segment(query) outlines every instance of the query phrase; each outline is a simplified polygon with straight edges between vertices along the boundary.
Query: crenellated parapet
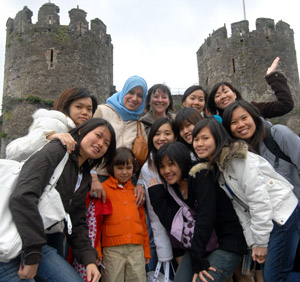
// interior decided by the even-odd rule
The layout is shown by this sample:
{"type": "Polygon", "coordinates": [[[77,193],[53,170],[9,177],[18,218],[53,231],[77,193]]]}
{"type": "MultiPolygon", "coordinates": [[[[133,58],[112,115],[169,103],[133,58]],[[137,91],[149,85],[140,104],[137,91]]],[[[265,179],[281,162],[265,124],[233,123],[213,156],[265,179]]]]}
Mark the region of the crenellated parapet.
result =
{"type": "Polygon", "coordinates": [[[271,101],[275,99],[272,91],[265,81],[264,77],[267,69],[276,57],[280,56],[279,71],[284,73],[288,80],[295,103],[295,107],[292,113],[273,121],[287,124],[293,129],[297,128],[296,132],[300,134],[300,122],[295,122],[295,116],[299,117],[300,92],[298,68],[294,40],[294,32],[287,23],[280,21],[275,24],[273,19],[263,18],[256,19],[256,28],[250,32],[249,27],[249,22],[245,20],[231,24],[231,35],[227,36],[227,30],[226,25],[211,33],[197,52],[199,83],[209,91],[217,83],[223,81],[227,81],[233,84],[236,88],[240,90],[244,98],[250,101],[271,101]]]}
{"type": "Polygon", "coordinates": [[[9,18],[6,25],[7,30],[3,89],[2,117],[3,121],[1,139],[1,148],[3,157],[3,149],[8,141],[25,134],[32,120],[31,116],[35,108],[51,105],[47,101],[54,101],[63,90],[73,86],[88,88],[97,98],[99,103],[103,102],[110,96],[113,89],[113,48],[111,37],[107,32],[105,24],[98,18],[91,20],[90,29],[86,12],[78,7],[69,11],[70,22],[66,25],[60,25],[60,8],[53,3],[46,3],[39,8],[37,23],[32,23],[33,12],[26,6],[16,14],[15,19],[9,18]],[[31,101],[41,101],[32,105],[31,101]],[[28,97],[36,97],[29,100],[28,97]]]}

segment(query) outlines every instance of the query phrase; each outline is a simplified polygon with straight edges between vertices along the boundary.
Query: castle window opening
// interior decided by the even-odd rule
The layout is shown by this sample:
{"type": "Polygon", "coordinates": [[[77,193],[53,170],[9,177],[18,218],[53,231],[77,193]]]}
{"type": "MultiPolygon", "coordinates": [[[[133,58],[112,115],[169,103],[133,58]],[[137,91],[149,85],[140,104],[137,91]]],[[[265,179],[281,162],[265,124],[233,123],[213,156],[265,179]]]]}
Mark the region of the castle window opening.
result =
{"type": "Polygon", "coordinates": [[[57,50],[54,49],[56,48],[51,48],[47,50],[45,54],[46,55],[46,59],[48,67],[48,69],[55,69],[55,68],[57,64],[57,54],[60,52],[57,50]]]}
{"type": "Polygon", "coordinates": [[[233,57],[232,62],[233,73],[235,73],[236,72],[235,67],[235,61],[233,57]]]}
{"type": "Polygon", "coordinates": [[[50,15],[48,18],[48,24],[53,24],[53,16],[50,15]]]}
{"type": "Polygon", "coordinates": [[[53,63],[54,51],[55,50],[51,49],[50,60],[50,67],[53,68],[53,63]]]}

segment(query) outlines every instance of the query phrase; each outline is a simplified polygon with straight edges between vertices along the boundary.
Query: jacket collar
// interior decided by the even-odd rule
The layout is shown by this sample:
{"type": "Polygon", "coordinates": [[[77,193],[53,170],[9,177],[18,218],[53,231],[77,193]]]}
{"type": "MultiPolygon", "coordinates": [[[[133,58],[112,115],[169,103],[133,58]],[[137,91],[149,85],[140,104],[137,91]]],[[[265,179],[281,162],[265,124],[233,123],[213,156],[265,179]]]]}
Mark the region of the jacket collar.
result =
{"type": "MultiPolygon", "coordinates": [[[[112,176],[111,176],[105,181],[108,187],[113,189],[117,189],[118,187],[118,180],[116,179],[112,176]]],[[[128,180],[123,186],[123,188],[129,190],[133,190],[134,188],[133,184],[132,184],[131,180],[128,180]]]]}
{"type": "Polygon", "coordinates": [[[189,172],[189,175],[193,177],[194,179],[196,176],[196,174],[202,170],[207,170],[208,166],[208,163],[206,162],[202,162],[204,163],[198,163],[191,168],[189,172]]]}
{"type": "Polygon", "coordinates": [[[230,163],[234,158],[241,159],[246,159],[248,150],[248,145],[245,143],[241,141],[235,141],[237,142],[233,142],[231,147],[223,147],[223,148],[217,160],[217,164],[220,169],[223,170],[227,169],[230,163]]]}

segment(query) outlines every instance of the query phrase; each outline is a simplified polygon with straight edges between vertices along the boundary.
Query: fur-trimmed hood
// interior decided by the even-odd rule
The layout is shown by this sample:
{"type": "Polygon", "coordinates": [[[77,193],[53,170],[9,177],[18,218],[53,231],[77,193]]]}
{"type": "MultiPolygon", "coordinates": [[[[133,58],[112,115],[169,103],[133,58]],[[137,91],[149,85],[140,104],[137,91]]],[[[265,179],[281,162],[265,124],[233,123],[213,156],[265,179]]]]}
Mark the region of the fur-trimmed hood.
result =
{"type": "Polygon", "coordinates": [[[200,171],[205,169],[206,171],[208,168],[208,163],[206,162],[202,162],[204,163],[198,163],[191,168],[189,172],[189,175],[193,177],[194,179],[196,176],[197,172],[201,172],[200,171]]]}
{"type": "Polygon", "coordinates": [[[232,147],[224,147],[221,152],[217,160],[217,164],[220,170],[225,170],[228,166],[232,159],[236,158],[241,159],[246,159],[248,150],[248,146],[246,143],[239,141],[237,141],[232,144],[232,147]]]}

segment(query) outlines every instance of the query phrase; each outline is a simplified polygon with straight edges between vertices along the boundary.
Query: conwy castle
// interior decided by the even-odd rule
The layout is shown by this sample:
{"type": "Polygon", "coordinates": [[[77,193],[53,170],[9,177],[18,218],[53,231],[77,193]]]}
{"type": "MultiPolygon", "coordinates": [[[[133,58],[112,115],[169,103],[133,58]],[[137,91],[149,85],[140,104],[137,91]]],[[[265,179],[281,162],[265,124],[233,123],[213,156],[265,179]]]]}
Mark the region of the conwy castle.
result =
{"type": "MultiPolygon", "coordinates": [[[[31,19],[33,14],[26,6],[16,14],[15,18],[7,20],[6,52],[5,57],[2,112],[2,117],[0,123],[0,153],[3,158],[6,145],[13,139],[26,134],[32,121],[31,116],[35,110],[42,107],[51,109],[54,101],[64,89],[74,86],[87,87],[97,98],[100,104],[115,91],[113,83],[113,48],[111,37],[106,31],[106,26],[100,19],[96,18],[89,23],[86,19],[87,13],[78,7],[69,11],[70,21],[68,25],[60,25],[59,7],[52,3],[46,3],[38,10],[38,22],[33,24],[31,19]]],[[[216,83],[222,81],[231,82],[241,93],[243,97],[249,101],[265,101],[274,100],[274,95],[264,78],[267,69],[276,56],[280,57],[279,71],[283,72],[287,78],[295,103],[294,110],[286,116],[272,120],[273,123],[282,123],[287,125],[299,135],[300,131],[299,109],[300,99],[300,87],[293,31],[287,23],[280,21],[276,25],[272,19],[258,18],[256,22],[256,29],[250,32],[248,20],[231,24],[231,34],[229,38],[225,26],[213,32],[205,41],[197,52],[199,82],[204,88],[209,90],[216,83]]],[[[174,100],[177,110],[181,105],[181,98],[176,95],[174,100]]]]}

